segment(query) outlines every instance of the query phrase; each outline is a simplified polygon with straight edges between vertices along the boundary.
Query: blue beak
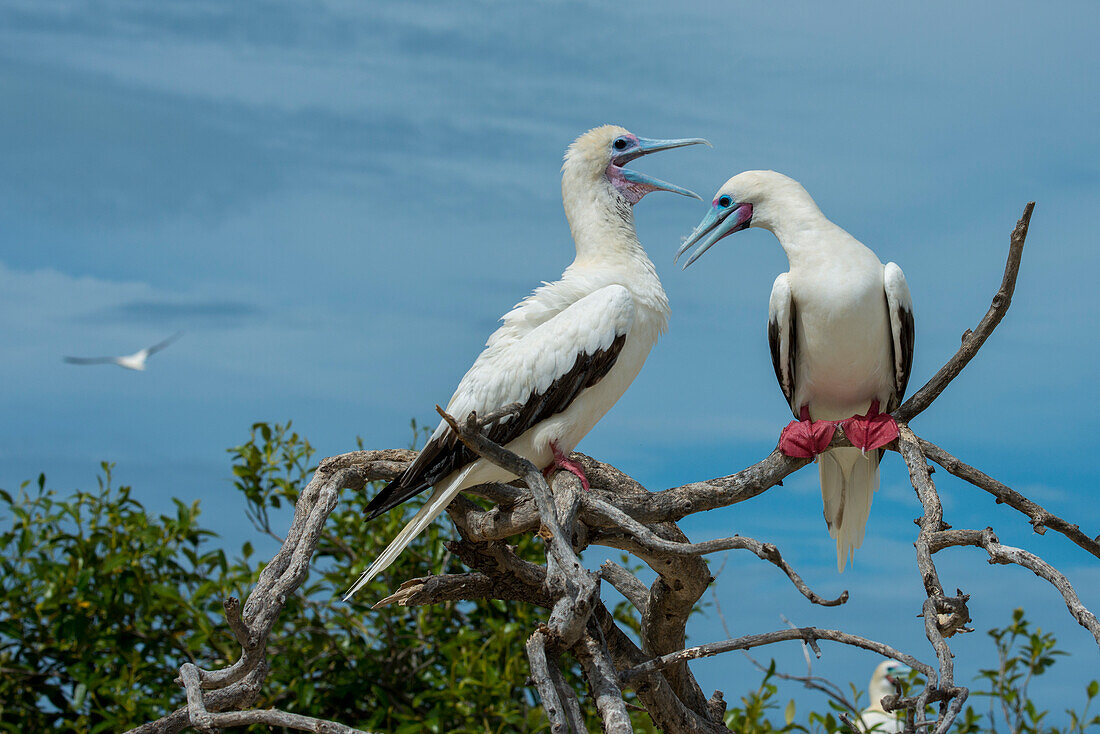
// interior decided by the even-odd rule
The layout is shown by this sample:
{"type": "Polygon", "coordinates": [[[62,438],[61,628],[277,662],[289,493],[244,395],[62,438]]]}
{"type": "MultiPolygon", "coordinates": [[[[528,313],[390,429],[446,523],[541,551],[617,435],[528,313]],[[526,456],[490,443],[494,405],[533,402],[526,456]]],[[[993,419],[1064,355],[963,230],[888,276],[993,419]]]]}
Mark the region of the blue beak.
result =
{"type": "Polygon", "coordinates": [[[620,166],[642,156],[661,151],[698,144],[703,144],[713,147],[709,141],[701,138],[673,139],[669,140],[638,138],[637,144],[616,153],[611,160],[615,165],[620,166]]]}
{"type": "Polygon", "coordinates": [[[654,190],[662,190],[678,194],[697,199],[702,201],[702,197],[696,193],[690,190],[633,170],[632,169],[622,168],[619,173],[623,178],[632,183],[641,185],[654,190]]]}
{"type": "Polygon", "coordinates": [[[674,262],[693,245],[701,243],[682,268],[685,269],[703,255],[707,250],[724,237],[746,228],[750,225],[752,217],[752,204],[732,204],[726,207],[722,207],[715,203],[711,210],[707,213],[676,253],[674,262]]]}
{"type": "Polygon", "coordinates": [[[621,167],[628,162],[652,153],[697,144],[703,144],[713,147],[707,140],[700,138],[674,139],[669,140],[638,138],[637,143],[626,149],[613,155],[611,161],[613,165],[620,168],[622,177],[629,182],[643,186],[653,190],[663,190],[701,200],[699,195],[687,189],[661,180],[643,173],[621,167]]]}

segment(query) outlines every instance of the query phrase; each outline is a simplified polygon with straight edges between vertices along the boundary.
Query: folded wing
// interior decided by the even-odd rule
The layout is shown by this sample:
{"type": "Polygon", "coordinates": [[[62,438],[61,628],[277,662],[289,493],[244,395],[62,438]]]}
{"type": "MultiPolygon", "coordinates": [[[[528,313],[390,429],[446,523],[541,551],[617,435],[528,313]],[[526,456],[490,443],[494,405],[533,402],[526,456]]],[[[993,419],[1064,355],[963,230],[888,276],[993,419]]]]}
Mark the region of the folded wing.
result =
{"type": "MultiPolygon", "coordinates": [[[[895,263],[891,262],[884,266],[884,287],[890,321],[896,395],[898,405],[905,393],[912,369],[915,337],[915,325],[911,295],[902,270],[895,263]]],[[[888,409],[892,410],[898,406],[894,405],[888,409]]]]}
{"type": "Polygon", "coordinates": [[[773,285],[769,303],[768,337],[774,371],[782,391],[797,418],[799,407],[794,405],[795,383],[795,346],[796,348],[794,306],[787,273],[783,273],[777,277],[773,285]]]}
{"type": "MultiPolygon", "coordinates": [[[[546,419],[567,409],[584,390],[597,384],[613,367],[625,343],[634,315],[633,299],[623,286],[609,285],[575,302],[519,338],[491,343],[465,375],[448,404],[447,411],[461,421],[474,411],[483,416],[516,402],[522,405],[518,415],[505,417],[482,430],[492,441],[504,446],[546,419]]],[[[442,420],[422,451],[405,472],[382,489],[367,506],[368,519],[377,517],[477,459],[442,420]]]]}

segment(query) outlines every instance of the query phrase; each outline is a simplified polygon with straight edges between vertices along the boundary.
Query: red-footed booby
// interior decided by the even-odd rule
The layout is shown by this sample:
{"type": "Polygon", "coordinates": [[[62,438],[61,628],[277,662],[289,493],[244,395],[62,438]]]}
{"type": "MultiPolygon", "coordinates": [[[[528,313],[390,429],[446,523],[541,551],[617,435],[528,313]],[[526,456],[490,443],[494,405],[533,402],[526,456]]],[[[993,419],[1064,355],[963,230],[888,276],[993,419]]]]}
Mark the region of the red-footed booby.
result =
{"type": "MultiPolygon", "coordinates": [[[[472,411],[484,416],[518,401],[523,407],[517,416],[504,418],[484,429],[488,437],[550,472],[559,468],[575,473],[588,488],[582,469],[566,457],[615,402],[638,374],[657,337],[667,328],[669,303],[653,266],[636,235],[632,206],[648,193],[660,189],[700,199],[697,194],[624,167],[630,161],[653,152],[702,143],[702,139],[654,140],[641,138],[618,126],[600,126],[580,136],[566,151],[562,168],[562,200],[576,248],[576,258],[557,282],[543,284],[502,318],[503,325],[489,337],[484,350],[460,382],[446,409],[460,421],[472,411]]],[[[370,520],[432,486],[432,497],[348,591],[345,600],[391,564],[398,555],[463,489],[487,482],[511,480],[515,477],[471,453],[442,420],[415,461],[373,498],[366,509],[370,520]]]]}
{"type": "Polygon", "coordinates": [[[104,357],[90,357],[92,358],[65,356],[62,361],[71,364],[83,365],[106,364],[112,364],[135,371],[145,371],[147,359],[152,355],[164,349],[182,336],[183,332],[177,332],[166,339],[152,346],[129,355],[104,357]]]}
{"type": "Polygon", "coordinates": [[[876,732],[880,734],[900,734],[904,729],[904,720],[895,713],[887,712],[883,707],[881,702],[883,698],[896,693],[894,685],[896,678],[908,673],[910,668],[895,660],[884,660],[874,670],[868,686],[869,706],[861,711],[857,727],[864,732],[876,732]]]}
{"type": "Polygon", "coordinates": [[[777,237],[787,256],[791,270],[775,279],[769,303],[768,335],[776,377],[796,419],[783,430],[779,446],[786,454],[806,458],[817,455],[825,515],[831,538],[836,540],[838,570],[842,572],[863,540],[872,497],[879,484],[880,448],[898,436],[897,425],[887,413],[897,407],[906,388],[913,360],[914,324],[911,296],[901,269],[893,262],[883,265],[872,251],[824,216],[799,182],[773,171],[748,171],[731,178],[716,192],[711,209],[678,251],[677,258],[696,243],[700,245],[683,267],[687,267],[723,237],[751,226],[767,229],[777,237]],[[826,449],[839,423],[856,448],[826,449]]]}

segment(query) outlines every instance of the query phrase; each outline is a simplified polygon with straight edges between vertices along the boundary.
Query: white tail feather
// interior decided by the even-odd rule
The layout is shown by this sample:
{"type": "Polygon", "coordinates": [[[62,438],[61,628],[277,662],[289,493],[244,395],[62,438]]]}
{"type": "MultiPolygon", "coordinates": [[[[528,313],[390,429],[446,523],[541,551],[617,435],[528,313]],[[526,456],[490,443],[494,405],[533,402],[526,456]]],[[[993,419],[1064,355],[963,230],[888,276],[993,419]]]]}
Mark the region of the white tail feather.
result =
{"type": "Polygon", "coordinates": [[[450,480],[441,482],[435,486],[432,496],[362,575],[345,595],[343,601],[347,600],[389,566],[412,541],[421,532],[436,518],[440,515],[464,486],[464,480],[478,462],[473,462],[450,480]]]}
{"type": "Polygon", "coordinates": [[[828,451],[819,456],[819,470],[825,518],[832,538],[836,539],[838,572],[843,572],[854,554],[854,550],[862,545],[873,496],[879,485],[879,458],[877,450],[865,453],[856,448],[841,448],[828,451]]]}

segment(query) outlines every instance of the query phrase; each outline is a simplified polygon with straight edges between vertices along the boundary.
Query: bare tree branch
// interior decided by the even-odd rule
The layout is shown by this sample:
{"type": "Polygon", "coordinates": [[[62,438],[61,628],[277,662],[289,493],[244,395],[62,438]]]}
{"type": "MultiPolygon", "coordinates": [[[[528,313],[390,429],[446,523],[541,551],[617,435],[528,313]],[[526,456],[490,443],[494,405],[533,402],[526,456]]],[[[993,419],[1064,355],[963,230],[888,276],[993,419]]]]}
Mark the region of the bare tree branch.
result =
{"type": "Polygon", "coordinates": [[[1049,582],[1061,593],[1070,613],[1079,624],[1090,632],[1100,647],[1100,620],[1084,606],[1067,577],[1041,558],[1025,550],[1001,544],[992,528],[988,527],[982,530],[946,530],[936,534],[931,541],[933,553],[951,546],[967,545],[984,548],[990,556],[989,560],[990,564],[1015,564],[1031,570],[1035,575],[1049,582]]]}
{"type": "Polygon", "coordinates": [[[398,590],[374,604],[372,608],[376,609],[395,604],[402,606],[417,606],[442,603],[448,601],[494,598],[502,598],[492,578],[482,573],[436,575],[411,579],[402,583],[398,590]]]}
{"type": "MultiPolygon", "coordinates": [[[[579,503],[579,496],[565,503],[560,514],[555,504],[555,497],[541,472],[532,463],[497,445],[482,435],[472,413],[465,426],[461,425],[437,405],[438,412],[467,447],[483,458],[516,475],[522,477],[534,496],[548,538],[547,579],[552,594],[560,591],[548,623],[550,642],[568,648],[577,642],[582,634],[599,592],[599,580],[597,576],[585,570],[572,546],[572,530],[579,503]]],[[[563,497],[567,493],[576,494],[577,487],[564,484],[556,497],[563,497]]]]}
{"type": "Polygon", "coordinates": [[[1100,559],[1100,542],[1082,532],[1079,527],[1049,512],[1033,501],[975,468],[966,464],[954,456],[928,441],[920,438],[920,447],[926,456],[952,474],[993,495],[998,503],[1004,503],[1028,516],[1035,532],[1044,535],[1046,528],[1050,528],[1064,535],[1076,544],[1096,557],[1100,559]]]}
{"type": "MultiPolygon", "coordinates": [[[[797,639],[820,656],[820,639],[853,646],[904,662],[925,675],[926,687],[914,696],[888,695],[882,702],[887,711],[904,711],[907,733],[946,734],[967,699],[968,690],[954,683],[953,655],[947,641],[970,621],[966,593],[947,594],[934,561],[935,553],[953,546],[983,547],[992,563],[1021,565],[1057,587],[1073,617],[1100,643],[1100,624],[1061,572],[1029,551],[1002,545],[992,530],[952,530],[944,521],[943,508],[928,465],[929,459],[1027,516],[1038,534],[1051,527],[1100,559],[1100,541],[911,431],[909,421],[928,408],[973,358],[1003,318],[1011,303],[1033,206],[1030,202],[1012,234],[1003,280],[986,315],[937,374],[894,413],[901,435],[889,448],[901,453],[922,511],[915,543],[917,565],[926,598],[922,605],[924,631],[938,659],[934,667],[883,643],[842,631],[803,626],[686,648],[686,623],[712,579],[702,555],[722,550],[747,550],[781,569],[809,602],[830,606],[845,603],[847,592],[830,601],[813,592],[773,545],[739,535],[692,543],[675,523],[686,516],[751,500],[810,462],[774,451],[754,465],[730,475],[653,492],[617,468],[578,453],[572,457],[583,466],[593,490],[585,494],[574,476],[559,471],[549,483],[535,465],[485,437],[483,428],[519,410],[514,404],[488,415],[453,416],[438,410],[458,438],[480,457],[518,477],[522,482],[485,484],[467,491],[493,503],[488,509],[461,495],[447,508],[461,537],[446,547],[473,571],[412,578],[375,605],[413,606],[482,599],[520,600],[550,611],[545,622],[533,631],[526,645],[532,679],[554,732],[584,732],[586,719],[576,692],[567,684],[562,665],[570,655],[577,661],[606,732],[632,731],[622,688],[631,688],[660,731],[714,734],[729,731],[722,722],[725,705],[721,691],[706,698],[687,665],[692,659],[797,639]],[[591,543],[627,550],[658,574],[649,588],[623,566],[607,561],[596,574],[584,568],[579,555],[591,543]],[[638,644],[622,629],[600,599],[601,578],[622,593],[640,612],[641,636],[638,644]],[[523,533],[537,533],[545,542],[545,565],[521,559],[504,540],[523,533]],[[939,703],[936,719],[927,720],[926,708],[939,703]]],[[[243,608],[235,598],[225,599],[226,622],[243,650],[237,661],[221,670],[205,670],[188,661],[179,670],[188,705],[131,732],[173,734],[191,725],[203,731],[257,723],[306,731],[351,733],[348,726],[275,710],[244,710],[256,703],[267,672],[267,642],[285,599],[300,587],[341,489],[362,490],[368,482],[396,478],[416,457],[414,450],[356,451],[324,460],[296,502],[295,514],[280,550],[261,573],[243,608]]],[[[837,696],[814,678],[781,675],[837,696]]],[[[841,429],[837,431],[829,447],[852,446],[841,429]]]]}
{"type": "Polygon", "coordinates": [[[1003,318],[1010,306],[1022,258],[1023,250],[1035,202],[1029,202],[1025,207],[1022,215],[1011,235],[1009,253],[1001,285],[994,297],[990,308],[974,330],[964,334],[960,349],[922,388],[915,393],[893,414],[897,420],[907,423],[930,406],[933,402],[972,359],[1003,318]]]}
{"type": "Polygon", "coordinates": [[[530,665],[530,674],[542,701],[542,706],[548,717],[552,734],[580,733],[585,731],[574,726],[558,688],[555,678],[551,674],[552,665],[547,655],[547,633],[544,627],[533,632],[526,645],[526,649],[530,665]]]}
{"type": "Polygon", "coordinates": [[[608,734],[630,734],[633,730],[618,681],[618,676],[598,626],[594,626],[595,636],[587,633],[577,647],[576,653],[591,687],[593,697],[601,717],[604,731],[608,734]]]}
{"type": "MultiPolygon", "coordinates": [[[[968,597],[960,593],[950,599],[946,596],[932,557],[931,547],[934,535],[947,527],[943,521],[942,505],[931,477],[931,472],[915,434],[904,424],[899,424],[898,448],[907,465],[911,482],[924,511],[918,522],[920,530],[915,544],[918,566],[926,595],[923,612],[926,636],[936,652],[939,663],[940,686],[961,699],[959,705],[969,694],[968,689],[954,686],[953,655],[945,638],[965,629],[964,625],[971,620],[966,605],[968,597]]],[[[948,717],[949,708],[942,707],[935,734],[942,734],[953,721],[953,717],[948,717]]],[[[915,711],[924,712],[930,687],[917,697],[915,711]]]]}
{"type": "Polygon", "coordinates": [[[936,671],[930,666],[907,654],[903,653],[888,645],[837,630],[822,629],[814,627],[791,628],[710,643],[680,650],[651,660],[623,671],[619,677],[624,685],[629,685],[640,677],[683,661],[712,656],[735,650],[743,650],[789,640],[799,640],[815,646],[818,640],[827,640],[862,648],[899,661],[921,672],[934,687],[937,678],[936,671]]]}
{"type": "Polygon", "coordinates": [[[776,546],[747,537],[737,536],[694,543],[684,543],[665,540],[614,506],[596,497],[587,497],[584,502],[590,510],[614,523],[629,534],[632,540],[650,550],[678,555],[701,555],[730,550],[749,550],[762,559],[774,564],[783,571],[805,597],[814,603],[824,606],[837,606],[847,601],[848,592],[844,591],[837,599],[827,600],[812,591],[799,575],[783,559],[776,546]]]}
{"type": "Polygon", "coordinates": [[[629,601],[641,614],[645,614],[648,601],[648,588],[635,576],[626,569],[612,561],[608,560],[601,566],[600,573],[602,578],[606,580],[629,601]]]}

